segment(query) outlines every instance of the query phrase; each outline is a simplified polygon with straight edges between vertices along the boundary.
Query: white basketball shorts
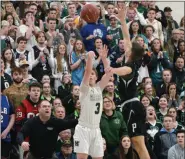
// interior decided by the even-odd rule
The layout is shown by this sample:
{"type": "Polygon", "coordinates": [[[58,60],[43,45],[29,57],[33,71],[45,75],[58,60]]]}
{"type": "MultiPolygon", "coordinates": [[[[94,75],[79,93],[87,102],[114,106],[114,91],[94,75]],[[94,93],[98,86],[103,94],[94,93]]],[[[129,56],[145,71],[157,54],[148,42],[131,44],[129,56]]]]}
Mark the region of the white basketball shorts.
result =
{"type": "Polygon", "coordinates": [[[103,142],[100,128],[93,129],[91,128],[86,127],[79,125],[77,125],[75,129],[75,133],[73,137],[74,139],[74,152],[78,153],[82,153],[87,154],[92,156],[90,157],[103,157],[104,155],[103,146],[103,142]]]}

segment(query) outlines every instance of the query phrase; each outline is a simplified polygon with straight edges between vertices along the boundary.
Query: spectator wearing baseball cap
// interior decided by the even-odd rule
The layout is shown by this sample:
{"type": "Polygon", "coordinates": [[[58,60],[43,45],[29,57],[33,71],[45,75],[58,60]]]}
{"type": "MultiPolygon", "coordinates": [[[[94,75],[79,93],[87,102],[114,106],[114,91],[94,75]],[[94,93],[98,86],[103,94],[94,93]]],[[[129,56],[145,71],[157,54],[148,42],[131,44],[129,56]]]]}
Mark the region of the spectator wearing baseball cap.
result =
{"type": "Polygon", "coordinates": [[[58,158],[59,159],[77,159],[76,156],[77,155],[73,153],[72,150],[73,149],[72,146],[72,142],[69,140],[64,140],[61,147],[61,151],[60,152],[56,154],[58,158]]]}

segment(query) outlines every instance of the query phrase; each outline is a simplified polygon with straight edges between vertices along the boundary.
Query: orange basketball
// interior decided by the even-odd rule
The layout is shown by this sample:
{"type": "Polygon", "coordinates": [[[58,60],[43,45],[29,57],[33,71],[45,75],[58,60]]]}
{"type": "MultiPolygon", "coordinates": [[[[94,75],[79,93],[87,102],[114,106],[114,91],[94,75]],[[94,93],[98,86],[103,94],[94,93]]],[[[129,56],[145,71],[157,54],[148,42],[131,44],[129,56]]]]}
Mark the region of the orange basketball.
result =
{"type": "Polygon", "coordinates": [[[99,11],[97,7],[95,5],[91,4],[87,4],[85,5],[84,5],[81,11],[81,13],[80,17],[88,23],[94,23],[98,20],[99,16],[99,11]]]}

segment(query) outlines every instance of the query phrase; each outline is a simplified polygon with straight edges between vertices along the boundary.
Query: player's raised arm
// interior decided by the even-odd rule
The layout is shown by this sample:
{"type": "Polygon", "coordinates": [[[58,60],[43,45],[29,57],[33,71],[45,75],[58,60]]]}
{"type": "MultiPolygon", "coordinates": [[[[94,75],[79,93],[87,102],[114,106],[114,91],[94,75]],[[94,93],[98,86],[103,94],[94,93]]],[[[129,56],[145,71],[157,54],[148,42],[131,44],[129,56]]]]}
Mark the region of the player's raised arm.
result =
{"type": "Polygon", "coordinates": [[[93,60],[95,56],[95,53],[93,51],[89,51],[91,52],[88,52],[88,57],[87,58],[85,70],[83,80],[82,79],[82,84],[84,84],[88,86],[89,85],[89,81],[93,66],[93,60]]]}
{"type": "Polygon", "coordinates": [[[118,8],[118,12],[117,16],[119,19],[121,23],[122,33],[123,33],[124,41],[125,53],[126,61],[126,63],[131,54],[132,43],[131,42],[128,28],[126,22],[126,16],[127,8],[125,4],[122,8],[118,8]]]}

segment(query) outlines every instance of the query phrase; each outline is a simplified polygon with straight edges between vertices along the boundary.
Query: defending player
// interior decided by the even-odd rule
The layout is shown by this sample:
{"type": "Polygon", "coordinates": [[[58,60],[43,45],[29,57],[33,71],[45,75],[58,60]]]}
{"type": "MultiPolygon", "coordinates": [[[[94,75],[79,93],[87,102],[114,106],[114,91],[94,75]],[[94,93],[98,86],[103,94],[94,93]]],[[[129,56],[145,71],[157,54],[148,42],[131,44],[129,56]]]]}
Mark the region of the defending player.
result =
{"type": "Polygon", "coordinates": [[[132,142],[141,159],[150,159],[148,152],[145,145],[144,138],[144,133],[145,114],[144,107],[136,96],[137,83],[138,75],[138,70],[140,66],[137,65],[137,62],[142,59],[142,58],[144,54],[144,49],[137,43],[131,43],[129,34],[125,19],[126,11],[126,6],[122,6],[124,7],[118,9],[118,18],[119,18],[122,25],[122,30],[124,39],[125,53],[125,57],[123,66],[131,67],[129,68],[132,70],[129,75],[119,77],[119,82],[118,87],[121,98],[123,103],[121,105],[123,115],[128,128],[128,132],[131,137],[132,142]]]}
{"type": "Polygon", "coordinates": [[[101,116],[102,112],[102,92],[109,80],[111,75],[112,75],[108,60],[107,59],[107,53],[108,51],[106,46],[105,46],[100,50],[101,59],[103,62],[105,70],[105,73],[101,80],[96,85],[97,75],[96,71],[92,69],[93,63],[93,59],[95,55],[93,51],[90,51],[88,54],[85,72],[84,75],[83,80],[80,87],[80,97],[79,97],[81,104],[81,112],[79,120],[79,124],[77,125],[75,129],[74,140],[74,150],[77,154],[77,158],[80,159],[87,159],[88,155],[90,155],[95,159],[102,159],[103,155],[104,155],[103,148],[103,143],[101,133],[99,126],[101,116]]]}

